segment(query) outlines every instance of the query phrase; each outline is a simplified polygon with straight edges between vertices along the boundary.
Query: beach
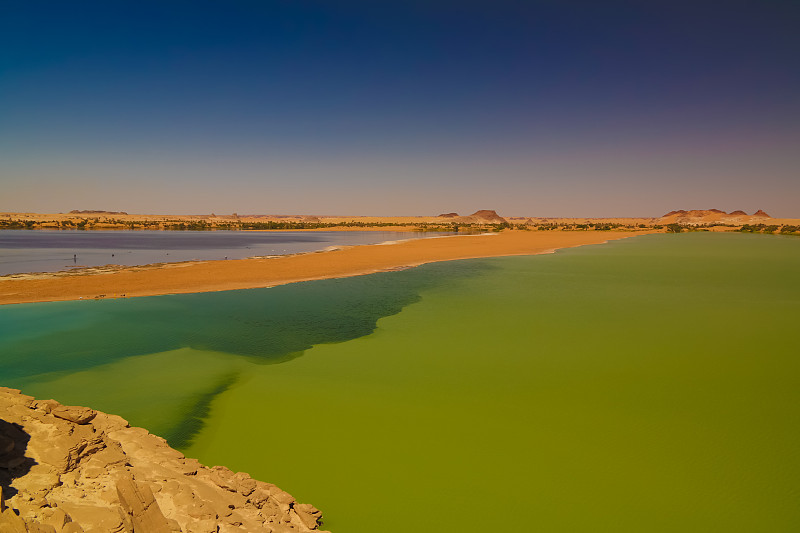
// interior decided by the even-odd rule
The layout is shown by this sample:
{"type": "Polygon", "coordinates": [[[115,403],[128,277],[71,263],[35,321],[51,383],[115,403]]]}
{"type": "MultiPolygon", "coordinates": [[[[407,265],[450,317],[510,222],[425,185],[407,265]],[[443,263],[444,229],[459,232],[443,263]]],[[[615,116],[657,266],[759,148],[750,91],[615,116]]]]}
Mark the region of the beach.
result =
{"type": "Polygon", "coordinates": [[[166,263],[136,267],[98,267],[77,271],[0,277],[0,304],[146,296],[269,287],[301,281],[354,276],[383,271],[402,269],[432,262],[485,257],[541,254],[564,248],[604,242],[654,232],[650,230],[623,232],[576,231],[507,231],[478,235],[448,236],[383,244],[346,247],[341,249],[286,256],[229,260],[166,263]]]}

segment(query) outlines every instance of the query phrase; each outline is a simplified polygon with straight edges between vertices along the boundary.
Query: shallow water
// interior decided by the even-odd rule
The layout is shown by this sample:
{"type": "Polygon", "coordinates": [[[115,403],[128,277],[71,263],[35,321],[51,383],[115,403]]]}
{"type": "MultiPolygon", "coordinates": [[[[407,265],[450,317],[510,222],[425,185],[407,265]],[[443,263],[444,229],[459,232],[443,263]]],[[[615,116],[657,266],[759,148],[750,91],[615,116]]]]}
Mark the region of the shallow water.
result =
{"type": "Polygon", "coordinates": [[[239,259],[255,256],[280,255],[311,252],[331,247],[373,244],[389,241],[447,235],[452,233],[379,231],[185,231],[114,230],[110,231],[47,230],[0,230],[0,275],[33,272],[49,272],[73,269],[77,267],[116,265],[130,266],[179,261],[239,259]]]}
{"type": "Polygon", "coordinates": [[[246,291],[119,300],[7,306],[0,308],[0,361],[4,384],[23,387],[27,393],[116,412],[165,436],[207,464],[224,464],[274,483],[324,510],[327,527],[336,532],[451,531],[792,531],[800,519],[797,482],[800,472],[800,371],[794,332],[800,313],[800,239],[757,235],[682,234],[639,237],[545,255],[438,263],[406,271],[246,291]]]}

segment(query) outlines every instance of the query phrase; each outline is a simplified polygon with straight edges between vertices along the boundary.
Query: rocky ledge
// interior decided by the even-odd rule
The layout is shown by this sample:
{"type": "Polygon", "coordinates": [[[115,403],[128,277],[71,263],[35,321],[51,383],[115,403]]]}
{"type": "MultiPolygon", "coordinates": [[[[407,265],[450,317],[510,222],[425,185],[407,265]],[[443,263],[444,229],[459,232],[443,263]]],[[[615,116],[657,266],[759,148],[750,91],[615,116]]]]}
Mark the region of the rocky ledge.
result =
{"type": "Polygon", "coordinates": [[[141,428],[131,427],[123,418],[82,407],[64,406],[53,400],[37,400],[14,389],[0,387],[0,533],[110,533],[124,532],[147,533],[209,533],[246,532],[301,533],[319,530],[322,514],[310,504],[298,504],[292,496],[274,485],[253,479],[246,473],[235,473],[224,467],[209,468],[169,447],[165,440],[141,428]]]}

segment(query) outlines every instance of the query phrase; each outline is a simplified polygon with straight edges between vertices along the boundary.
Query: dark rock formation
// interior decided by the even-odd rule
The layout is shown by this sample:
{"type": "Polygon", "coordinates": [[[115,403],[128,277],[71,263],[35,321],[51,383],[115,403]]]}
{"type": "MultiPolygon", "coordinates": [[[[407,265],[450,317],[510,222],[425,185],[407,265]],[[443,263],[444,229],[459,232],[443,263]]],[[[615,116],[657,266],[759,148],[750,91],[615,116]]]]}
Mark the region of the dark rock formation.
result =
{"type": "Polygon", "coordinates": [[[742,216],[746,215],[748,214],[744,211],[740,210],[737,210],[730,212],[729,215],[742,216]]]}
{"type": "Polygon", "coordinates": [[[39,401],[16,390],[0,387],[0,532],[77,533],[173,533],[225,533],[232,532],[303,533],[318,531],[322,513],[310,505],[297,503],[292,496],[271,484],[252,479],[245,473],[235,473],[222,466],[209,468],[169,447],[165,441],[141,428],[130,427],[123,418],[80,407],[66,407],[52,400],[39,401]]]}
{"type": "Polygon", "coordinates": [[[438,215],[439,218],[454,218],[459,216],[458,213],[454,212],[450,212],[452,213],[446,213],[438,215]]]}
{"type": "Polygon", "coordinates": [[[760,209],[754,213],[753,216],[769,218],[773,218],[765,212],[762,210],[760,209]]]}

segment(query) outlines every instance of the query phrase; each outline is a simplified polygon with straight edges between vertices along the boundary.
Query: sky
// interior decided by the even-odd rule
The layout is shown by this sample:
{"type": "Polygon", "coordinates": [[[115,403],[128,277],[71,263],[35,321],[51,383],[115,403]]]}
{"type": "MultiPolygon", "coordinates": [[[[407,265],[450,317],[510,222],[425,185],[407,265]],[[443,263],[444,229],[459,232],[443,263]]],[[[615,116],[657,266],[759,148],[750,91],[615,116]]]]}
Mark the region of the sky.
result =
{"type": "Polygon", "coordinates": [[[726,1],[418,0],[87,1],[3,0],[0,4],[0,211],[65,212],[74,209],[99,209],[132,213],[215,214],[423,215],[493,209],[505,216],[659,216],[674,209],[764,210],[775,217],[800,217],[800,2],[786,0],[726,1]]]}

